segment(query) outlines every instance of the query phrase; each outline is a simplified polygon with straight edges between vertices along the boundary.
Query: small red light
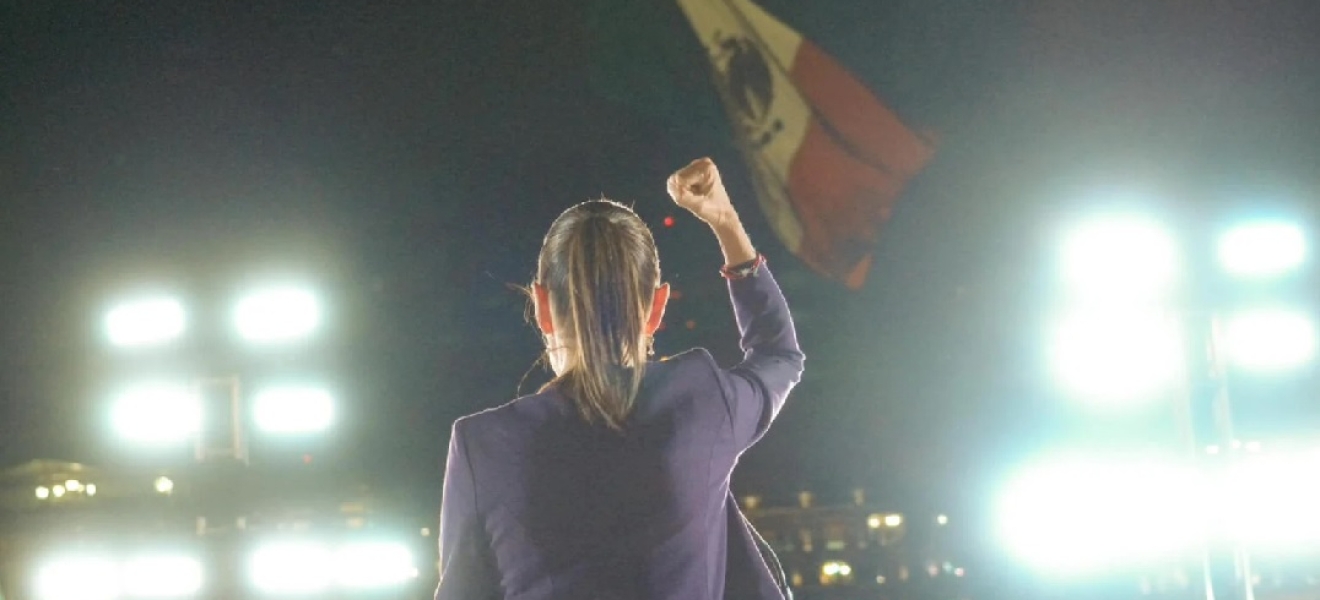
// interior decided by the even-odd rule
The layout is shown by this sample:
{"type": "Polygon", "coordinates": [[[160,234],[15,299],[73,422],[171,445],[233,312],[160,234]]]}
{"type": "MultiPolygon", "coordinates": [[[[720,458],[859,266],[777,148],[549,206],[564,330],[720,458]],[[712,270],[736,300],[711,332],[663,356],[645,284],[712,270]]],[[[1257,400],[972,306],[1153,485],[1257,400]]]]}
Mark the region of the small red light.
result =
{"type": "Polygon", "coordinates": [[[675,221],[674,217],[670,216],[666,216],[663,221],[664,227],[669,228],[673,227],[675,225],[675,221]]]}
{"type": "Polygon", "coordinates": [[[313,460],[313,459],[312,455],[308,454],[304,454],[303,456],[303,460],[304,464],[311,464],[313,460]]]}
{"type": "Polygon", "coordinates": [[[696,327],[696,321],[694,320],[688,320],[685,325],[688,330],[694,330],[696,327]]]}

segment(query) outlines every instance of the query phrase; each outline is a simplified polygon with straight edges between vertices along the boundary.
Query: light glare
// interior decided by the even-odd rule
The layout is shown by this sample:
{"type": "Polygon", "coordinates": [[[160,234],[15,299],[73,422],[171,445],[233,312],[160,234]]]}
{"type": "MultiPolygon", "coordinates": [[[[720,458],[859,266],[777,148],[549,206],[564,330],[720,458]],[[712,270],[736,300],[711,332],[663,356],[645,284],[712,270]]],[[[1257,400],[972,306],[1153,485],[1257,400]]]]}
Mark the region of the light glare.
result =
{"type": "Polygon", "coordinates": [[[1231,275],[1242,277],[1257,277],[1264,278],[1282,275],[1300,266],[1305,259],[1307,251],[1305,237],[1300,228],[1293,224],[1280,222],[1263,222],[1238,226],[1221,235],[1218,248],[1218,255],[1222,268],[1231,275]]]}
{"type": "Polygon", "coordinates": [[[118,570],[114,562],[107,558],[87,556],[74,556],[56,559],[41,566],[36,576],[35,585],[36,596],[41,600],[110,600],[120,596],[120,579],[118,570]]]}
{"type": "Polygon", "coordinates": [[[280,434],[297,434],[324,431],[334,422],[334,402],[329,392],[321,388],[285,386],[272,388],[259,393],[255,400],[255,418],[259,427],[266,432],[280,434]]]}
{"type": "Polygon", "coordinates": [[[105,321],[105,330],[110,342],[114,345],[129,348],[159,345],[173,340],[182,335],[186,326],[186,316],[181,303],[173,298],[162,297],[133,301],[114,308],[107,314],[105,321]]]}
{"type": "Polygon", "coordinates": [[[263,592],[273,594],[310,594],[322,592],[328,588],[333,578],[331,573],[332,561],[331,553],[323,545],[307,542],[276,542],[259,548],[252,556],[249,563],[249,573],[253,585],[263,592]]]}
{"type": "Polygon", "coordinates": [[[1065,241],[1062,256],[1064,277],[1087,299],[1148,299],[1159,296],[1168,290],[1177,278],[1179,261],[1176,243],[1165,229],[1149,219],[1136,216],[1114,216],[1088,222],[1074,230],[1065,241]]]}
{"type": "Polygon", "coordinates": [[[154,555],[134,558],[125,564],[122,574],[124,591],[131,597],[144,598],[176,598],[193,596],[200,592],[204,582],[203,568],[199,560],[186,556],[154,555]]]}
{"type": "Polygon", "coordinates": [[[1051,350],[1055,375],[1067,390],[1085,399],[1106,404],[1125,404],[1148,401],[1166,391],[1177,380],[1184,353],[1179,329],[1173,321],[1159,312],[1087,310],[1074,313],[1060,323],[1055,333],[1051,350]]]}
{"type": "Polygon", "coordinates": [[[200,400],[195,391],[189,386],[171,384],[151,384],[131,389],[122,394],[117,400],[114,411],[114,426],[121,436],[143,444],[164,445],[176,443],[186,440],[200,430],[202,418],[200,400]]]}
{"type": "Polygon", "coordinates": [[[291,287],[271,289],[254,293],[240,300],[234,312],[234,323],[241,337],[250,342],[260,344],[288,342],[308,336],[320,325],[321,312],[318,300],[310,291],[291,287]]]}
{"type": "Polygon", "coordinates": [[[1258,310],[1240,314],[1229,319],[1224,328],[1224,341],[1228,358],[1239,367],[1256,371],[1278,371],[1299,367],[1311,361],[1316,353],[1317,337],[1313,320],[1304,313],[1281,310],[1258,310]]]}
{"type": "Polygon", "coordinates": [[[999,530],[1011,552],[1028,564],[1053,572],[1085,572],[1125,565],[1142,565],[1196,548],[1202,539],[1204,520],[1197,508],[1205,486],[1194,470],[1173,464],[1162,465],[1144,461],[1127,464],[1080,460],[1046,464],[1026,472],[1011,482],[999,499],[999,530]]]}
{"type": "Polygon", "coordinates": [[[411,551],[401,543],[359,543],[347,545],[337,552],[334,560],[337,583],[344,587],[358,589],[388,587],[403,583],[413,578],[417,573],[411,551]]]}

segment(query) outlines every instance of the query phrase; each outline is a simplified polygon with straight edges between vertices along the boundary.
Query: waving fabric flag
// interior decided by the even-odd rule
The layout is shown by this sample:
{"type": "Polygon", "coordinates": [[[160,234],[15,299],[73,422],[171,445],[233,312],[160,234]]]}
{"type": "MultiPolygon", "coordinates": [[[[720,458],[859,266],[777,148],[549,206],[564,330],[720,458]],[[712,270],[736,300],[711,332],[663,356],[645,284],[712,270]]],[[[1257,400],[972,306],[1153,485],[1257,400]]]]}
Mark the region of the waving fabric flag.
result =
{"type": "Polygon", "coordinates": [[[925,167],[934,155],[934,144],[908,128],[899,117],[829,55],[748,0],[677,0],[708,54],[715,83],[757,187],[757,196],[774,230],[790,250],[819,272],[856,290],[864,284],[880,229],[909,180],[925,167]]]}

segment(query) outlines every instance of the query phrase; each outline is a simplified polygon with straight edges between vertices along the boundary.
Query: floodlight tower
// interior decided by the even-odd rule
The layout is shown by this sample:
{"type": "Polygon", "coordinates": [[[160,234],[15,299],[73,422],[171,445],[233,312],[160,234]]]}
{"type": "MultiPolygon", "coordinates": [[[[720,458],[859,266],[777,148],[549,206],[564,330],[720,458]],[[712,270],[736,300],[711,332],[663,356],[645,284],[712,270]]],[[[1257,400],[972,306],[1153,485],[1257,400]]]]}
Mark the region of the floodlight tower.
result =
{"type": "MultiPolygon", "coordinates": [[[[1313,362],[1317,349],[1317,332],[1312,316],[1302,311],[1273,307],[1226,311],[1220,298],[1212,298],[1202,306],[1188,307],[1176,300],[1175,289],[1185,270],[1173,235],[1150,218],[1129,214],[1097,219],[1077,229],[1064,243],[1062,260],[1073,315],[1061,324],[1051,344],[1056,376],[1072,395],[1113,407],[1160,400],[1177,400],[1180,381],[1210,392],[1208,398],[1195,394],[1181,394],[1180,422],[1199,461],[1236,461],[1236,444],[1228,374],[1237,370],[1279,372],[1313,362]],[[1207,413],[1213,426],[1208,440],[1197,434],[1196,416],[1207,413]],[[1229,450],[1218,456],[1206,457],[1201,450],[1208,444],[1229,450]]],[[[1296,272],[1306,259],[1306,239],[1297,224],[1277,221],[1243,223],[1226,231],[1219,239],[1217,254],[1220,269],[1238,285],[1265,285],[1296,272]]],[[[1209,598],[1251,600],[1254,596],[1249,558],[1242,544],[1235,544],[1230,550],[1213,552],[1207,563],[1206,589],[1209,598]]]]}

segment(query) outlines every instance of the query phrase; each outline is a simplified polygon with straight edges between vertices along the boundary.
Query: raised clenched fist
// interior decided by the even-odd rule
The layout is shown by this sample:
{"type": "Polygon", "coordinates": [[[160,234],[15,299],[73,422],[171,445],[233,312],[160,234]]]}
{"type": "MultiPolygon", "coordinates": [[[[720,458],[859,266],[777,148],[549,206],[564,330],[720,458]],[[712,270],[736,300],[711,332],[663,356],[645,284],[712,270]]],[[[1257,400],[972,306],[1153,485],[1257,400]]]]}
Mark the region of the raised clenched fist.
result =
{"type": "Polygon", "coordinates": [[[710,158],[701,158],[682,168],[669,177],[667,183],[668,193],[677,205],[689,211],[695,216],[713,227],[717,227],[736,218],[736,214],[721,179],[718,169],[710,158]]]}

